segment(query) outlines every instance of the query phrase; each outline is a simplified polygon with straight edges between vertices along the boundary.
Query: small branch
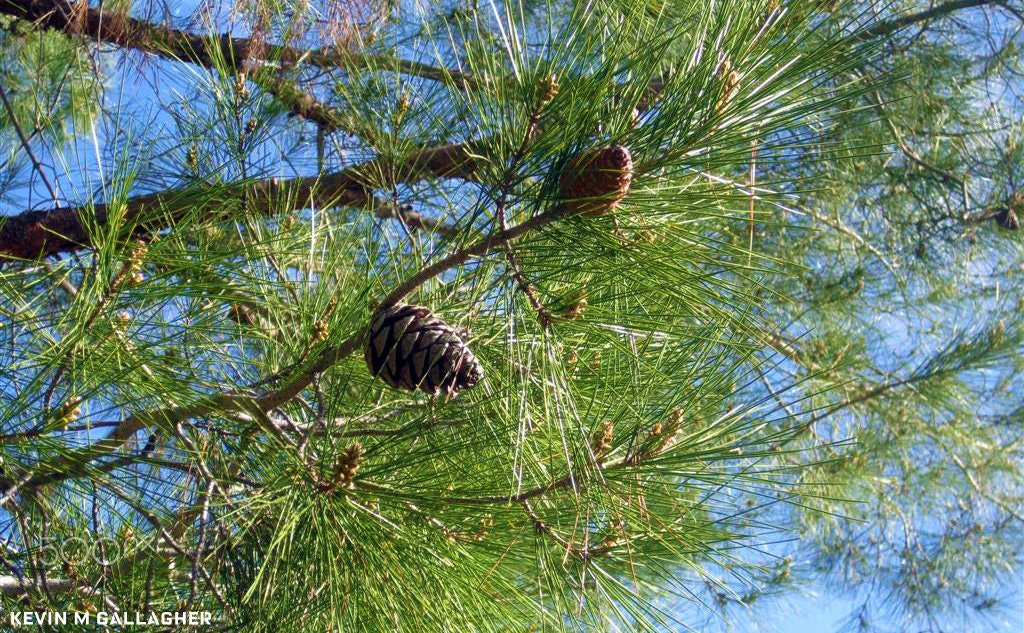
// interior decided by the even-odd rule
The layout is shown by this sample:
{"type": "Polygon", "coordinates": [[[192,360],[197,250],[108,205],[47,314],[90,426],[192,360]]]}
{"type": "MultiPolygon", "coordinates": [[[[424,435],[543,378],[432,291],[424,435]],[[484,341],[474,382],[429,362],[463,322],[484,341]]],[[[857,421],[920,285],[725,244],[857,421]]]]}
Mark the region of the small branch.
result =
{"type": "MultiPolygon", "coordinates": [[[[23,579],[12,576],[0,576],[0,595],[15,597],[35,591],[42,591],[42,587],[38,582],[31,579],[23,579]]],[[[89,588],[84,584],[72,579],[48,578],[46,582],[47,588],[50,592],[63,593],[82,588],[89,588]]]]}
{"type": "Polygon", "coordinates": [[[885,256],[880,250],[847,225],[838,220],[832,220],[822,215],[807,207],[801,207],[800,210],[808,215],[814,220],[843,233],[854,239],[859,244],[871,253],[874,257],[878,259],[890,273],[898,284],[902,286],[904,282],[902,278],[897,272],[895,267],[885,256]]]}
{"type": "MultiPolygon", "coordinates": [[[[527,151],[537,134],[541,117],[546,107],[556,96],[558,88],[557,80],[551,76],[547,82],[544,93],[531,113],[523,138],[519,146],[513,154],[504,176],[498,188],[498,197],[496,205],[495,217],[499,231],[507,231],[506,208],[510,191],[515,174],[527,151]]],[[[536,312],[542,327],[547,330],[552,325],[552,317],[541,301],[536,291],[526,278],[513,248],[509,240],[504,240],[503,245],[507,260],[519,289],[525,294],[536,312]]]]}
{"type": "Polygon", "coordinates": [[[505,241],[504,248],[507,259],[511,268],[513,276],[520,291],[522,291],[527,298],[537,314],[538,321],[544,329],[550,328],[553,318],[540,299],[535,289],[526,278],[524,274],[513,249],[509,243],[505,241]]]}
{"type": "Polygon", "coordinates": [[[35,170],[39,175],[44,185],[50,194],[54,204],[59,206],[59,199],[55,189],[51,184],[43,169],[42,165],[32,149],[29,141],[16,117],[15,111],[8,98],[6,91],[0,83],[0,99],[2,101],[22,146],[30,160],[35,170]]]}
{"type": "Polygon", "coordinates": [[[946,453],[954,464],[964,476],[968,483],[978,496],[989,501],[1004,511],[1011,517],[1020,522],[1024,523],[1024,515],[999,498],[985,490],[972,473],[972,471],[978,471],[978,468],[969,468],[958,455],[957,450],[953,449],[934,432],[928,432],[928,434],[946,453]]]}
{"type": "Polygon", "coordinates": [[[351,68],[360,68],[382,70],[389,70],[394,69],[401,73],[435,81],[451,86],[459,90],[464,91],[476,88],[482,83],[471,73],[451,68],[441,68],[418,62],[394,58],[389,56],[367,55],[354,56],[349,59],[341,60],[336,53],[328,53],[324,55],[313,53],[305,60],[310,64],[323,67],[340,66],[351,68]]]}
{"type": "Polygon", "coordinates": [[[567,212],[562,206],[558,205],[509,229],[498,231],[494,234],[431,265],[424,268],[411,278],[401,284],[390,293],[381,304],[381,308],[393,305],[430,279],[451,268],[461,265],[473,257],[481,256],[497,246],[510,241],[562,218],[567,212]]]}
{"type": "Polygon", "coordinates": [[[535,514],[528,501],[523,501],[521,505],[532,523],[536,532],[548,537],[568,553],[567,554],[585,562],[594,557],[608,552],[611,548],[607,546],[590,547],[586,546],[581,547],[574,544],[554,531],[550,526],[535,514]]]}
{"type": "Polygon", "coordinates": [[[278,429],[302,436],[304,440],[310,437],[329,436],[336,431],[339,436],[347,438],[364,437],[390,437],[399,436],[413,432],[420,434],[437,429],[454,427],[468,424],[468,420],[446,420],[428,421],[414,420],[393,428],[386,428],[377,426],[352,428],[357,420],[342,418],[337,418],[329,421],[322,425],[316,422],[306,423],[298,423],[286,420],[272,422],[278,429]]]}
{"type": "Polygon", "coordinates": [[[253,81],[288,107],[292,113],[305,119],[318,124],[322,133],[341,129],[351,133],[355,133],[359,130],[354,118],[321,102],[307,92],[299,89],[294,82],[278,77],[258,72],[253,77],[253,81]]]}
{"type": "MultiPolygon", "coordinates": [[[[444,497],[437,500],[446,504],[471,506],[519,504],[542,496],[553,491],[566,489],[574,486],[577,479],[570,474],[564,476],[527,490],[515,494],[472,497],[444,497]]],[[[635,467],[644,463],[642,458],[635,455],[620,458],[596,464],[601,472],[606,472],[624,467],[628,468],[635,467]]],[[[354,482],[355,488],[383,494],[402,496],[401,492],[390,487],[364,480],[358,480],[354,482]]]]}
{"type": "Polygon", "coordinates": [[[3,494],[0,498],[0,507],[6,505],[19,490],[27,486],[31,488],[60,481],[89,472],[93,461],[117,451],[139,431],[150,426],[165,427],[170,434],[174,432],[173,424],[191,417],[198,417],[217,410],[237,410],[239,397],[229,394],[218,394],[194,405],[183,407],[171,407],[160,410],[133,414],[126,418],[105,438],[87,447],[75,450],[59,457],[41,459],[35,471],[29,472],[16,481],[0,480],[0,484],[3,488],[3,494]]]}
{"type": "MultiPolygon", "coordinates": [[[[158,517],[117,487],[107,481],[107,487],[144,518],[157,530],[164,542],[176,553],[184,558],[193,562],[194,567],[204,579],[205,583],[227,614],[234,618],[234,611],[224,597],[222,593],[207,569],[200,561],[201,552],[197,550],[194,555],[187,552],[177,541],[175,537],[161,522],[158,517]]],[[[204,505],[200,511],[201,516],[205,509],[204,505]]]]}
{"type": "Polygon", "coordinates": [[[966,179],[927,161],[913,150],[906,142],[898,128],[885,109],[883,100],[880,94],[875,90],[873,103],[889,129],[897,146],[908,159],[919,166],[940,176],[944,182],[953,183],[963,192],[964,198],[965,214],[968,206],[966,179]]]}

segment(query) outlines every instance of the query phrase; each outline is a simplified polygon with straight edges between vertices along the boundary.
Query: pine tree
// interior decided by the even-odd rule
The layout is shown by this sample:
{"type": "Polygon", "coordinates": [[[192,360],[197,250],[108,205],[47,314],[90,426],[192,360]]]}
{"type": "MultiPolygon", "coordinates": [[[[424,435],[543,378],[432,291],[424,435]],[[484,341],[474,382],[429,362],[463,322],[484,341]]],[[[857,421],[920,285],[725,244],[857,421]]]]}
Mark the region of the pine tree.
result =
{"type": "MultiPolygon", "coordinates": [[[[764,169],[765,180],[798,167],[815,187],[790,205],[783,231],[768,223],[757,227],[755,247],[807,266],[773,288],[790,301],[765,300],[766,312],[780,327],[769,334],[779,364],[765,373],[751,398],[778,392],[793,413],[813,416],[804,437],[788,445],[789,450],[814,447],[821,461],[804,469],[800,479],[815,493],[780,522],[795,527],[799,541],[784,577],[789,587],[824,579],[833,591],[851,601],[847,630],[961,631],[1019,627],[1020,540],[1024,514],[1020,413],[1022,330],[1022,241],[1010,218],[1021,189],[1021,8],[1017,2],[836,2],[818,33],[825,38],[859,23],[858,38],[877,42],[882,52],[851,71],[866,86],[831,120],[834,126],[806,156],[828,156],[764,169]],[[785,387],[806,380],[795,392],[785,387]]],[[[809,461],[795,453],[794,464],[809,461]]],[[[770,583],[767,593],[783,591],[770,583]]]]}
{"type": "MultiPolygon", "coordinates": [[[[948,485],[976,487],[993,522],[953,536],[978,548],[955,591],[977,591],[1018,527],[1020,500],[1001,496],[1014,485],[1012,415],[990,398],[992,420],[968,423],[986,393],[970,372],[987,368],[1016,386],[1011,364],[1022,340],[1019,317],[953,334],[905,374],[870,345],[865,315],[904,296],[900,315],[935,305],[933,276],[893,274],[888,235],[905,241],[920,221],[910,203],[893,202],[883,224],[850,227],[848,216],[829,213],[878,188],[891,163],[877,149],[914,122],[888,123],[883,110],[901,96],[900,16],[869,16],[855,3],[752,1],[540,3],[210,3],[188,16],[169,17],[146,3],[0,2],[6,203],[14,209],[0,226],[4,361],[0,455],[5,609],[107,612],[210,610],[219,630],[682,630],[793,584],[804,570],[865,574],[862,538],[892,546],[892,518],[948,485]],[[881,508],[864,535],[856,527],[861,501],[894,494],[901,502],[881,508]],[[778,544],[780,527],[806,544],[792,559],[778,544]]],[[[994,188],[957,225],[1006,232],[1010,199],[994,188]]],[[[885,591],[910,608],[949,595],[901,567],[885,591]]],[[[904,178],[913,195],[943,204],[933,181],[904,178]]],[[[932,158],[906,146],[915,178],[932,158]]],[[[956,571],[948,556],[911,559],[956,571]]],[[[965,103],[937,98],[929,107],[953,111],[965,103]]],[[[914,551],[881,548],[887,564],[914,551]]]]}

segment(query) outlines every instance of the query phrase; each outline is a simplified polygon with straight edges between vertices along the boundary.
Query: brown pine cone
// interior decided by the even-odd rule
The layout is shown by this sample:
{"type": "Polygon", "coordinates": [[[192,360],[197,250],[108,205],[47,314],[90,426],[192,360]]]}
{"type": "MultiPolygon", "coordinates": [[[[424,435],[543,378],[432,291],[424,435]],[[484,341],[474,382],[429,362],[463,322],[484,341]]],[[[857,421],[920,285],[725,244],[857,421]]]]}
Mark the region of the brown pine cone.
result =
{"type": "Polygon", "coordinates": [[[371,323],[365,354],[365,359],[370,371],[392,387],[411,390],[417,389],[432,395],[443,392],[453,397],[459,390],[472,388],[483,378],[483,368],[453,327],[436,317],[427,307],[398,304],[379,311],[371,323]]]}
{"type": "Polygon", "coordinates": [[[628,192],[631,182],[633,167],[631,154],[627,148],[621,145],[612,146],[587,151],[572,159],[564,168],[560,178],[560,192],[565,206],[570,212],[591,216],[599,216],[612,212],[628,192]]]}

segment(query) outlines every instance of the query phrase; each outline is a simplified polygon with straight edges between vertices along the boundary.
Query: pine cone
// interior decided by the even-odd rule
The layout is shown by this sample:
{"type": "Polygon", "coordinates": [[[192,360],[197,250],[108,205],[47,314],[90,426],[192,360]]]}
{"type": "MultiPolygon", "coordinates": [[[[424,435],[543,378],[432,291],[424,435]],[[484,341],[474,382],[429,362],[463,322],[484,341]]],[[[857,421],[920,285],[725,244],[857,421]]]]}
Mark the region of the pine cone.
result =
{"type": "Polygon", "coordinates": [[[564,169],[560,178],[560,192],[565,206],[570,212],[591,216],[599,216],[612,212],[629,190],[633,169],[632,158],[628,148],[619,145],[587,151],[571,160],[564,169]]]}
{"type": "Polygon", "coordinates": [[[472,388],[483,378],[483,371],[481,365],[454,329],[425,307],[402,304],[398,304],[378,311],[371,324],[364,358],[372,374],[379,377],[392,387],[413,390],[417,389],[433,395],[443,392],[452,397],[460,390],[472,388]]]}

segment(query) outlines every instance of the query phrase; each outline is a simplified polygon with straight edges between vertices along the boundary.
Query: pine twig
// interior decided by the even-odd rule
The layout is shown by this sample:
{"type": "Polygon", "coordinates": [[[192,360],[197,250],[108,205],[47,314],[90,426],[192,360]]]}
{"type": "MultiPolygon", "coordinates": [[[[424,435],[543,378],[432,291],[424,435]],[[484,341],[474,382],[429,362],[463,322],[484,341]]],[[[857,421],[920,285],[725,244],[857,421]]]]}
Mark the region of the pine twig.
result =
{"type": "Polygon", "coordinates": [[[39,175],[44,185],[50,194],[55,206],[60,207],[60,202],[57,193],[43,169],[42,164],[36,156],[32,148],[28,138],[25,134],[17,118],[13,107],[8,98],[6,91],[0,83],[0,99],[3,103],[21,144],[32,164],[34,169],[39,175]]]}
{"type": "MultiPolygon", "coordinates": [[[[495,218],[499,231],[507,231],[506,208],[513,179],[528,149],[538,132],[540,120],[546,108],[557,94],[558,88],[557,78],[550,76],[545,84],[543,93],[530,115],[522,141],[512,156],[504,177],[498,188],[498,197],[496,205],[495,218]]],[[[521,265],[509,240],[504,240],[503,247],[513,275],[518,287],[527,297],[537,314],[538,320],[544,329],[550,328],[553,320],[550,314],[541,301],[535,289],[525,277],[521,265]]]]}

